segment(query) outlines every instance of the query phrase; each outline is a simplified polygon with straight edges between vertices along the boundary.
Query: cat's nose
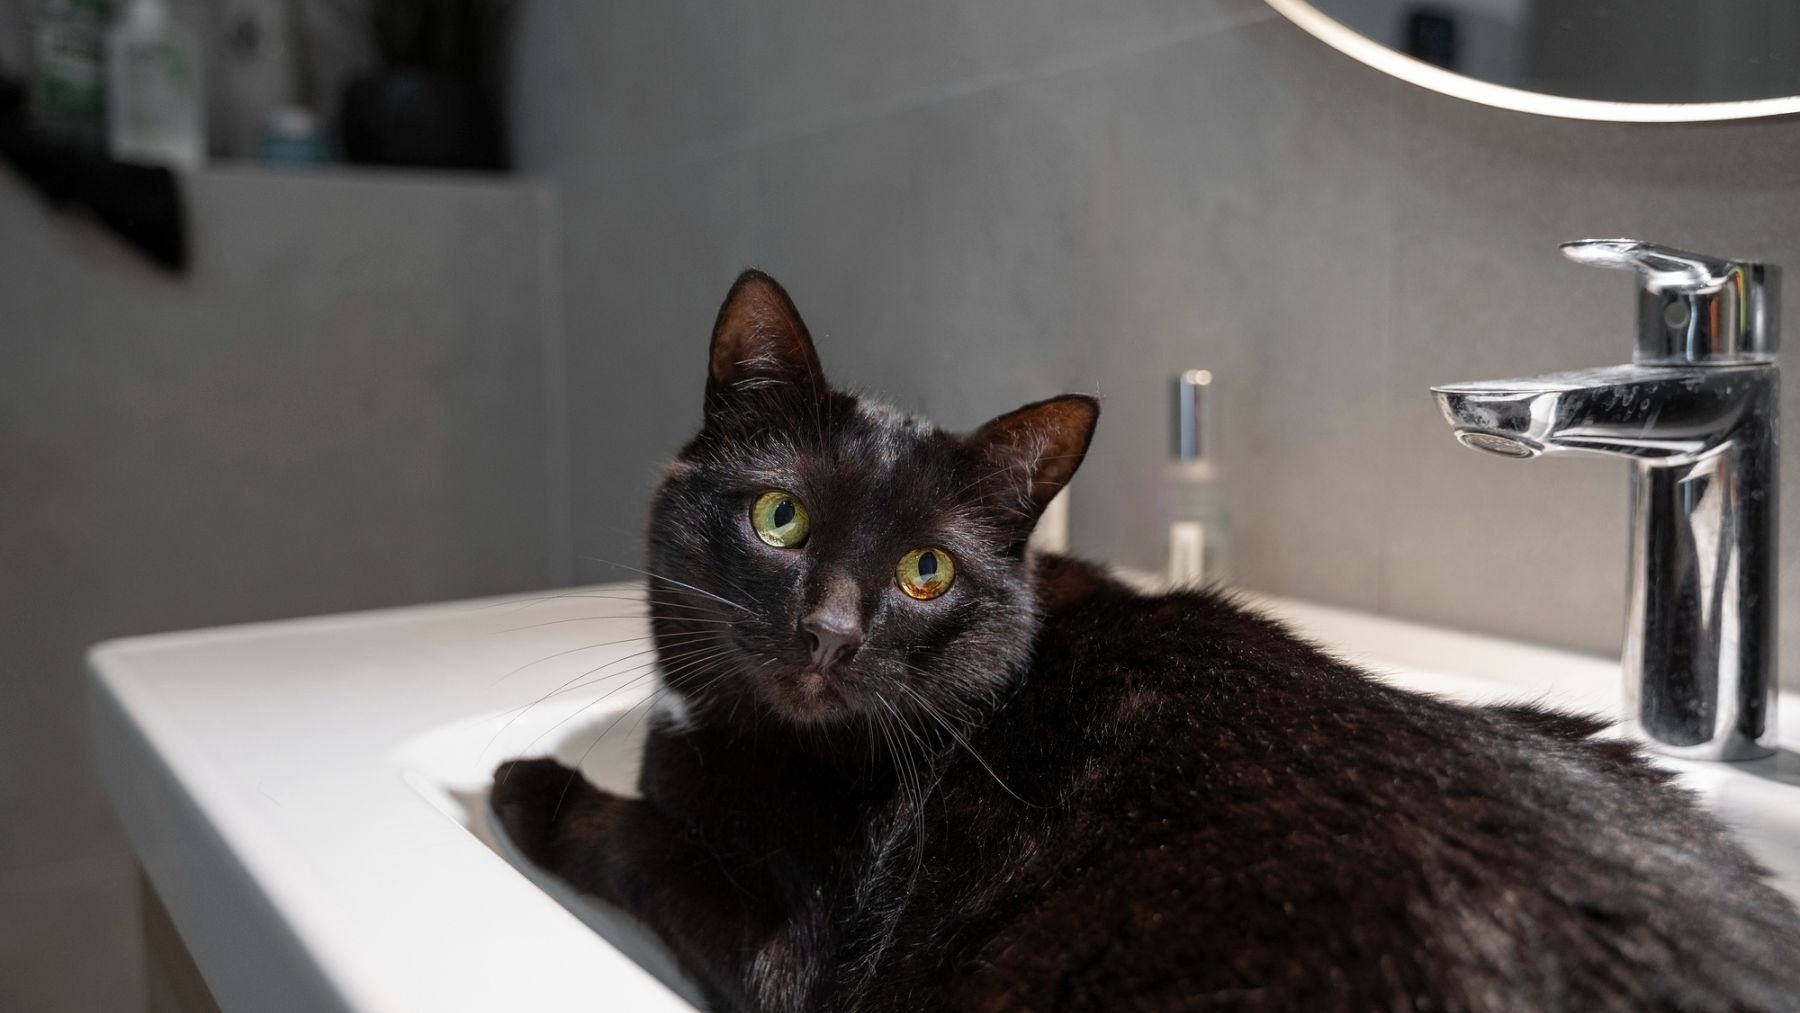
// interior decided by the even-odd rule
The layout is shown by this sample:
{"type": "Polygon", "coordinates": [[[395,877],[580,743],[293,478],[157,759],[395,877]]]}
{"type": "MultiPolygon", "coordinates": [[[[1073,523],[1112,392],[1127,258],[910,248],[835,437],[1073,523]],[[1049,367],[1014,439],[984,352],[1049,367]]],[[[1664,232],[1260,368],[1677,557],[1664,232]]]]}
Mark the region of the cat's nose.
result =
{"type": "Polygon", "coordinates": [[[813,662],[822,671],[838,660],[846,660],[862,645],[864,632],[860,623],[854,618],[837,612],[821,610],[806,617],[800,625],[808,644],[813,662]]]}

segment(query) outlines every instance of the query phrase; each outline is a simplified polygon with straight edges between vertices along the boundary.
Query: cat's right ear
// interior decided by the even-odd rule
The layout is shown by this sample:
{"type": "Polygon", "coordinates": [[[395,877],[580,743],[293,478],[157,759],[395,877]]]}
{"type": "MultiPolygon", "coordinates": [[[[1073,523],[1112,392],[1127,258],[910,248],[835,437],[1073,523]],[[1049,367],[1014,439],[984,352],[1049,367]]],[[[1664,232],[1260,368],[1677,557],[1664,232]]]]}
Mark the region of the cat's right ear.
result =
{"type": "Polygon", "coordinates": [[[818,399],[827,388],[810,335],[790,297],[772,277],[754,269],[743,272],[733,285],[720,308],[711,339],[707,393],[708,411],[737,394],[787,385],[804,397],[818,399]]]}

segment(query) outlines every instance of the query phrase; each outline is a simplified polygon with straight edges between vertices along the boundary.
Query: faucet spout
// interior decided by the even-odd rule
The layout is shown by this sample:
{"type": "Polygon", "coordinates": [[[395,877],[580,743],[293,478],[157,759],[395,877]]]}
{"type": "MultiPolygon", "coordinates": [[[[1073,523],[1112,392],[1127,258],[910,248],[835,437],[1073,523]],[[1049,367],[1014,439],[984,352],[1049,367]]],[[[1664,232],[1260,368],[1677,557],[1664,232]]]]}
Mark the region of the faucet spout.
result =
{"type": "Polygon", "coordinates": [[[1698,460],[1744,438],[1743,427],[1767,423],[1749,411],[1766,403],[1773,375],[1766,367],[1623,365],[1514,379],[1447,384],[1432,388],[1440,408],[1458,441],[1471,448],[1516,458],[1565,453],[1599,454],[1670,465],[1698,460]]]}
{"type": "Polygon", "coordinates": [[[1472,448],[1517,458],[1583,453],[1632,460],[1633,527],[1624,654],[1627,714],[1660,752],[1691,758],[1738,760],[1768,755],[1774,739],[1777,461],[1779,372],[1775,364],[1633,364],[1515,379],[1451,384],[1433,388],[1439,405],[1459,441],[1472,448]]]}

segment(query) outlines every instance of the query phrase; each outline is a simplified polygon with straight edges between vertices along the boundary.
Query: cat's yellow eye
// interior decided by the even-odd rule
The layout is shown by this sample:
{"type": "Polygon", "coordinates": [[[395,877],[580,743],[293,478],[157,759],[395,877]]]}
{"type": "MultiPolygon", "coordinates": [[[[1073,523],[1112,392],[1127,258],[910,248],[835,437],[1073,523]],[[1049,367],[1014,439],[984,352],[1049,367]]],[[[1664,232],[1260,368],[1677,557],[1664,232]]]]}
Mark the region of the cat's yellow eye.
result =
{"type": "Polygon", "coordinates": [[[809,517],[803,505],[789,493],[773,489],[759,495],[751,510],[752,527],[762,541],[772,546],[788,548],[797,547],[804,543],[810,530],[809,517]]]}
{"type": "Polygon", "coordinates": [[[903,592],[914,599],[925,600],[936,598],[948,590],[954,580],[955,568],[950,556],[946,551],[936,548],[919,548],[906,553],[901,559],[896,572],[899,585],[903,592]]]}

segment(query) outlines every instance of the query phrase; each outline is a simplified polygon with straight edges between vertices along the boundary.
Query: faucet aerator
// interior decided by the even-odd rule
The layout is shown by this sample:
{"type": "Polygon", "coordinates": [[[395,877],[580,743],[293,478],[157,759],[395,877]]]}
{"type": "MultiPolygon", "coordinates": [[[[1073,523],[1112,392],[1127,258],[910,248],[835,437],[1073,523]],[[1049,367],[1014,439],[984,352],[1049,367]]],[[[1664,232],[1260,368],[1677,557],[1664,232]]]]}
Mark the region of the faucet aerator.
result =
{"type": "Polygon", "coordinates": [[[1461,444],[1472,449],[1483,451],[1514,459],[1526,459],[1537,456],[1542,449],[1517,438],[1489,432],[1469,430],[1456,430],[1453,435],[1461,444]]]}

